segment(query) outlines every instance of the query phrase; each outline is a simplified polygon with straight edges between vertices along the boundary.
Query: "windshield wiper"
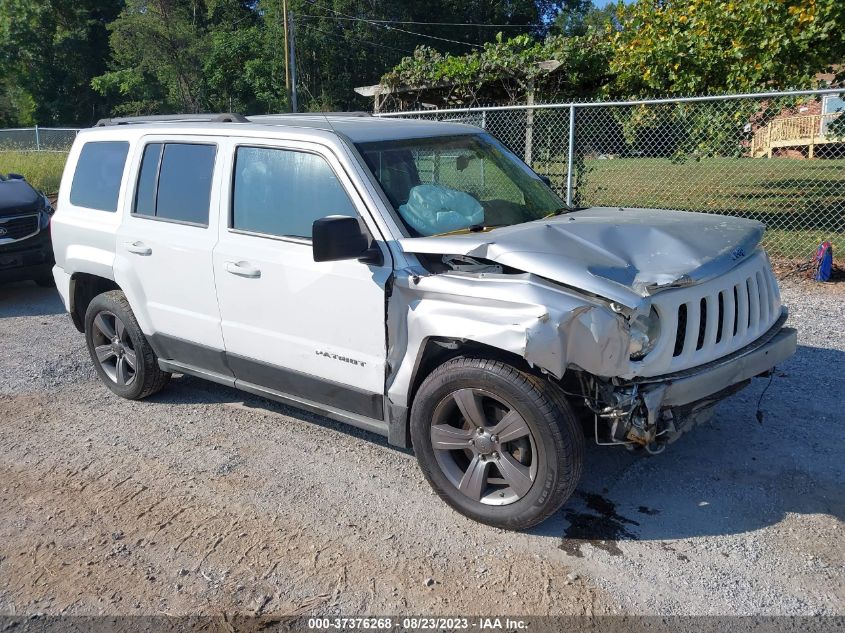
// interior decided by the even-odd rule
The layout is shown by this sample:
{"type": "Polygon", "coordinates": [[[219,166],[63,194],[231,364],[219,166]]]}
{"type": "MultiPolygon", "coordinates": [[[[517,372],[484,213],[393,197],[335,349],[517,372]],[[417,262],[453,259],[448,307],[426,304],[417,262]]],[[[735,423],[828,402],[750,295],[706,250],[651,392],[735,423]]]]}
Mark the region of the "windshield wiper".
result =
{"type": "Polygon", "coordinates": [[[577,210],[577,208],[564,206],[559,208],[544,216],[540,219],[547,219],[561,215],[572,211],[577,210]]]}
{"type": "Polygon", "coordinates": [[[577,206],[564,206],[553,211],[540,219],[547,219],[558,216],[563,214],[583,210],[589,207],[577,206]]]}
{"type": "Polygon", "coordinates": [[[469,233],[487,232],[486,231],[505,226],[511,226],[508,224],[476,224],[470,226],[446,232],[433,235],[432,237],[455,235],[469,233]]]}

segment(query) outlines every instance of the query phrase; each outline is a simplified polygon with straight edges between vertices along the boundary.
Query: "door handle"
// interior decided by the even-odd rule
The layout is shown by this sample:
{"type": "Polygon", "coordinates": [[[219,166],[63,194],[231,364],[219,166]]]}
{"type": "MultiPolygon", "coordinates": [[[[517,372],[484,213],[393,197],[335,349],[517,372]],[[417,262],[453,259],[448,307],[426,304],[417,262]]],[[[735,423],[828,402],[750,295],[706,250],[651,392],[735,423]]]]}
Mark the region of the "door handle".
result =
{"type": "Polygon", "coordinates": [[[260,278],[261,274],[261,270],[244,261],[240,261],[236,262],[232,261],[225,261],[225,270],[232,274],[248,278],[260,278]]]}
{"type": "Polygon", "coordinates": [[[152,254],[152,250],[149,246],[148,248],[143,242],[137,241],[136,242],[126,243],[126,248],[128,252],[139,255],[144,256],[148,256],[152,254]]]}

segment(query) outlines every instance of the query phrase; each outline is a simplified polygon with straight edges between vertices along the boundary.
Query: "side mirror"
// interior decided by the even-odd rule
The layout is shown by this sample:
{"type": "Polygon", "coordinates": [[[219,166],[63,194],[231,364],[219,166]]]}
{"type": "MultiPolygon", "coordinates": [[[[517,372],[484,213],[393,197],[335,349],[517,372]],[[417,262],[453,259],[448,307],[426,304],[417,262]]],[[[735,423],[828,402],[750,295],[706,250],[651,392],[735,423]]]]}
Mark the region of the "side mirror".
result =
{"type": "Polygon", "coordinates": [[[322,262],[355,259],[367,263],[382,264],[382,255],[380,249],[370,244],[371,238],[363,228],[357,218],[342,216],[328,216],[314,221],[312,229],[312,244],[313,258],[315,262],[322,262]]]}
{"type": "Polygon", "coordinates": [[[549,187],[553,186],[551,180],[548,176],[544,175],[538,174],[539,178],[549,187]]]}

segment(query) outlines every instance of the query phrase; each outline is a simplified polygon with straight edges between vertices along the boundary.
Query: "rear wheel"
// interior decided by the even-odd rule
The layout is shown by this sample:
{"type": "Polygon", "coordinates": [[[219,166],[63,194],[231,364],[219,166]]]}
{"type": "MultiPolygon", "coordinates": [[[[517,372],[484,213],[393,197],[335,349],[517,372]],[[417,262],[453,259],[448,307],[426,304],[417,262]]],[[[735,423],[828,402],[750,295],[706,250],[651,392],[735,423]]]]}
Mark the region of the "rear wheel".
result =
{"type": "Polygon", "coordinates": [[[85,323],[86,342],[97,372],[101,379],[114,393],[129,399],[140,399],[158,392],[167,384],[172,374],[160,370],[157,358],[140,328],[122,291],[110,291],[99,295],[92,300],[86,312],[85,323]]]}
{"type": "Polygon", "coordinates": [[[580,477],[583,459],[583,435],[568,404],[551,384],[533,375],[501,362],[478,358],[458,358],[439,367],[422,384],[416,395],[411,414],[412,441],[421,469],[438,495],[459,512],[475,520],[506,529],[525,529],[542,521],[559,509],[572,493],[580,477]]]}

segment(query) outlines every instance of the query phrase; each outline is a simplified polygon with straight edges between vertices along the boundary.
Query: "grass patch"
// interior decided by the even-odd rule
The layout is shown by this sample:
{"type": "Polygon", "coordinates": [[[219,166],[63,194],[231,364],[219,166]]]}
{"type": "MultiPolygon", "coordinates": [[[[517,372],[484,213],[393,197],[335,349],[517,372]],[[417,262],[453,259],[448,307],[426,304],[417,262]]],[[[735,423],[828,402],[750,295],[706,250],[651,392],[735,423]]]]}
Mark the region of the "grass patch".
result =
{"type": "Polygon", "coordinates": [[[36,188],[48,194],[52,194],[58,191],[62,173],[68,153],[63,152],[41,151],[20,151],[14,150],[10,151],[2,150],[0,154],[0,174],[17,173],[21,174],[36,188]]]}
{"type": "MultiPolygon", "coordinates": [[[[691,210],[752,218],[764,222],[768,228],[764,241],[773,254],[784,257],[809,257],[820,242],[826,238],[845,250],[845,159],[805,160],[788,159],[712,158],[680,162],[657,158],[621,158],[607,160],[587,159],[580,192],[582,204],[593,206],[623,206],[691,210]]],[[[541,171],[546,170],[559,190],[565,190],[566,167],[562,162],[536,165],[541,171]]],[[[838,260],[841,251],[834,248],[838,260]]]]}

